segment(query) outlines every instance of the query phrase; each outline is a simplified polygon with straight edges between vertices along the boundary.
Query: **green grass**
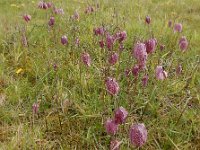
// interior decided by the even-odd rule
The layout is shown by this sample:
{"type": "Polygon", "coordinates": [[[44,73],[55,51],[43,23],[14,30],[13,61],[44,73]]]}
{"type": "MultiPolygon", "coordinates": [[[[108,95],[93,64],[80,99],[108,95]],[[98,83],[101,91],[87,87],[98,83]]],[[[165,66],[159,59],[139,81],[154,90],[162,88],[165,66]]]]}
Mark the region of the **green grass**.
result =
{"type": "Polygon", "coordinates": [[[93,14],[85,15],[84,10],[89,5],[95,6],[95,1],[83,0],[69,0],[63,1],[53,0],[55,5],[64,8],[65,16],[55,16],[56,22],[53,30],[48,31],[47,23],[51,14],[50,10],[41,10],[37,8],[37,1],[19,0],[0,0],[0,7],[0,121],[0,149],[71,149],[108,149],[111,137],[105,133],[104,124],[105,120],[111,117],[116,106],[122,106],[128,110],[129,116],[125,124],[121,126],[116,136],[117,140],[122,140],[121,149],[135,149],[131,145],[128,137],[129,127],[134,123],[139,122],[144,123],[148,130],[148,142],[140,149],[162,149],[167,150],[174,149],[185,150],[192,149],[196,150],[200,149],[200,94],[200,69],[199,58],[200,50],[199,46],[200,40],[200,4],[198,0],[100,0],[100,9],[93,14]],[[98,38],[93,36],[93,28],[103,25],[112,33],[118,30],[126,30],[128,37],[124,44],[125,48],[121,55],[121,61],[106,73],[116,78],[120,86],[120,92],[115,101],[106,93],[103,70],[107,66],[105,54],[98,46],[98,38]],[[137,40],[146,39],[150,36],[149,29],[144,21],[146,15],[150,15],[152,20],[150,31],[157,39],[159,44],[165,44],[166,48],[161,52],[158,45],[155,53],[148,57],[148,65],[149,82],[147,88],[142,88],[140,81],[142,74],[127,95],[128,80],[124,77],[124,69],[133,66],[136,62],[131,56],[132,47],[137,40]],[[156,81],[155,76],[155,68],[159,63],[163,65],[170,76],[165,81],[156,81]],[[177,42],[180,35],[185,35],[189,41],[189,49],[184,54],[179,50],[177,42]],[[88,69],[80,63],[80,54],[85,51],[91,54],[92,60],[92,66],[88,69]],[[183,32],[175,35],[167,25],[169,19],[183,24],[183,32]],[[28,39],[29,47],[23,47],[21,43],[22,31],[26,27],[26,35],[28,39]],[[70,46],[65,47],[60,44],[60,37],[65,34],[69,37],[70,46]],[[40,102],[39,114],[33,115],[32,110],[32,105],[35,101],[40,102]],[[76,9],[79,13],[81,19],[77,22],[68,19],[76,9]],[[32,17],[31,22],[26,25],[21,16],[25,13],[29,13],[32,17]],[[183,67],[183,72],[180,76],[176,76],[175,69],[180,62],[183,67]],[[73,42],[78,35],[81,42],[79,47],[74,46],[73,42]],[[57,72],[53,68],[53,63],[58,65],[57,72]],[[17,75],[16,71],[22,67],[22,72],[17,75]]]}

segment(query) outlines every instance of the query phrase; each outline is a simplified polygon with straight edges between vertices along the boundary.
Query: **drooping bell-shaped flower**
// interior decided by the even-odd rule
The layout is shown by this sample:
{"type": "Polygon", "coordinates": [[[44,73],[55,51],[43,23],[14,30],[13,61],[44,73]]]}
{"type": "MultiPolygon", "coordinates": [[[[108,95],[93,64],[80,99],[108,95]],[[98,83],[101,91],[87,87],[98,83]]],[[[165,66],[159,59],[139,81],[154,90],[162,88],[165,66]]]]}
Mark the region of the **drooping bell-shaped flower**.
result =
{"type": "Polygon", "coordinates": [[[148,53],[153,53],[155,51],[156,47],[156,43],[155,39],[150,39],[145,42],[146,48],[147,53],[150,54],[148,53]]]}
{"type": "Polygon", "coordinates": [[[118,57],[119,57],[117,53],[114,53],[110,55],[108,61],[111,65],[113,65],[117,63],[118,59],[118,57]]]}
{"type": "Polygon", "coordinates": [[[183,52],[187,50],[188,46],[188,42],[185,36],[182,36],[179,41],[179,47],[183,52]]]}
{"type": "Polygon", "coordinates": [[[81,57],[83,64],[84,64],[88,67],[92,66],[91,65],[91,58],[89,54],[89,53],[84,52],[81,56],[81,57]]]}
{"type": "Polygon", "coordinates": [[[50,19],[48,23],[48,25],[52,27],[53,25],[54,27],[55,22],[55,18],[54,17],[50,17],[50,19]]]}
{"type": "Polygon", "coordinates": [[[159,80],[165,80],[163,79],[167,78],[167,75],[168,77],[166,70],[165,72],[162,66],[157,66],[156,69],[156,78],[159,80]]]}
{"type": "Polygon", "coordinates": [[[116,124],[120,124],[124,123],[128,115],[128,113],[125,108],[123,108],[122,106],[118,108],[115,112],[115,117],[114,115],[115,122],[116,124]]]}
{"type": "Polygon", "coordinates": [[[114,40],[112,36],[111,35],[107,35],[106,38],[106,45],[109,50],[111,50],[113,48],[114,40]]]}
{"type": "Polygon", "coordinates": [[[140,69],[138,65],[137,64],[133,66],[135,67],[132,68],[132,73],[134,77],[138,77],[140,69]]]}
{"type": "Polygon", "coordinates": [[[151,23],[151,18],[148,16],[146,16],[145,21],[148,25],[149,24],[151,23]]]}
{"type": "Polygon", "coordinates": [[[147,139],[147,130],[144,124],[142,123],[143,124],[138,123],[140,124],[135,124],[131,126],[130,131],[130,138],[131,144],[132,144],[137,147],[141,147],[146,143],[147,139]]]}
{"type": "Polygon", "coordinates": [[[147,54],[146,47],[144,43],[139,43],[141,42],[137,43],[134,47],[133,52],[133,56],[136,58],[140,69],[145,69],[146,67],[147,58],[147,54]]]}
{"type": "Polygon", "coordinates": [[[54,12],[55,14],[64,15],[64,10],[61,8],[54,8],[54,12]]]}
{"type": "Polygon", "coordinates": [[[174,32],[182,32],[182,24],[180,23],[176,23],[174,26],[174,32]]]}
{"type": "Polygon", "coordinates": [[[27,14],[26,13],[23,17],[26,22],[29,22],[31,20],[31,16],[27,14]]]}
{"type": "Polygon", "coordinates": [[[118,94],[120,89],[119,85],[116,80],[115,78],[108,77],[106,80],[106,88],[108,92],[112,95],[117,95],[118,94]]]}
{"type": "Polygon", "coordinates": [[[63,45],[67,45],[68,44],[68,40],[67,35],[66,37],[65,35],[61,37],[61,42],[63,45]]]}
{"type": "Polygon", "coordinates": [[[107,119],[106,123],[105,124],[105,128],[107,133],[111,135],[115,135],[116,134],[118,129],[118,125],[116,124],[115,124],[114,120],[110,119],[107,119]]]}

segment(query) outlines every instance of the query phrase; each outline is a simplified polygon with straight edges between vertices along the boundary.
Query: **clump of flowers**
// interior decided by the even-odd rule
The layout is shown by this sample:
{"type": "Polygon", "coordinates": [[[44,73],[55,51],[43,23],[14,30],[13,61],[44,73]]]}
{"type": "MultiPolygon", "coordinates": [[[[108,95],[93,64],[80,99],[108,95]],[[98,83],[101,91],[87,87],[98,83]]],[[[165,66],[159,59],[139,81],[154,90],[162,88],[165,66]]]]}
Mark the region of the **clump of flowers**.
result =
{"type": "Polygon", "coordinates": [[[64,10],[61,8],[54,8],[54,12],[55,14],[64,15],[64,10]]]}

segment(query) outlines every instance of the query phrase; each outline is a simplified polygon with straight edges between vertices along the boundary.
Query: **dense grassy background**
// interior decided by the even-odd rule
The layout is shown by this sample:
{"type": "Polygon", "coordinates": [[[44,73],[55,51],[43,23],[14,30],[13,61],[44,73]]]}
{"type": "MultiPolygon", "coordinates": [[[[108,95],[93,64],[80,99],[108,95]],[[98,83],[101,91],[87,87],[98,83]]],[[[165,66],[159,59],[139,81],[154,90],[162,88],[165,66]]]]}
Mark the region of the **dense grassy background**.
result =
{"type": "Polygon", "coordinates": [[[57,7],[62,7],[65,12],[65,16],[56,16],[56,24],[53,30],[49,31],[47,24],[51,14],[50,10],[45,11],[37,8],[37,1],[21,0],[0,0],[0,7],[0,121],[0,149],[108,149],[110,138],[105,132],[103,124],[106,118],[111,117],[114,108],[113,99],[105,93],[103,70],[105,66],[105,55],[99,47],[97,38],[93,36],[93,28],[103,25],[112,33],[119,29],[127,31],[128,37],[125,43],[125,49],[122,53],[121,61],[108,72],[118,80],[121,88],[119,96],[115,100],[129,111],[129,116],[127,121],[115,138],[122,140],[121,149],[131,149],[128,137],[129,126],[137,121],[145,124],[148,130],[148,140],[143,149],[200,149],[200,87],[199,58],[200,50],[199,46],[200,40],[200,5],[199,0],[105,0],[95,1],[77,0],[53,1],[57,7]],[[149,29],[144,22],[145,15],[150,15],[152,19],[150,31],[157,39],[159,44],[166,44],[166,49],[161,52],[158,46],[155,54],[149,56],[148,65],[149,83],[147,88],[141,88],[141,82],[137,82],[127,95],[127,80],[123,73],[125,69],[135,64],[130,53],[135,42],[139,39],[148,39],[149,35],[149,29]],[[32,20],[26,27],[29,46],[27,49],[21,45],[21,30],[25,27],[25,23],[21,16],[25,13],[31,14],[32,20]],[[169,74],[168,79],[162,82],[155,79],[154,70],[158,63],[162,64],[169,74]],[[79,63],[80,54],[85,50],[90,53],[92,60],[92,66],[88,69],[79,63]],[[80,48],[70,44],[67,48],[60,44],[60,38],[63,34],[67,35],[71,44],[78,35],[81,41],[80,48]],[[178,49],[177,40],[181,35],[185,35],[190,43],[188,51],[183,53],[178,49]],[[169,19],[183,24],[183,32],[175,35],[167,25],[169,19]],[[93,14],[85,15],[84,10],[89,5],[95,6],[98,1],[101,8],[93,14]],[[38,116],[32,114],[32,104],[37,101],[41,102],[38,116]],[[76,9],[80,14],[80,21],[69,20],[69,16],[73,14],[76,9]],[[182,64],[183,72],[180,77],[175,75],[175,69],[178,64],[182,64]],[[58,70],[54,71],[53,64],[57,64],[58,70]],[[21,68],[22,72],[17,75],[16,71],[21,68]]]}

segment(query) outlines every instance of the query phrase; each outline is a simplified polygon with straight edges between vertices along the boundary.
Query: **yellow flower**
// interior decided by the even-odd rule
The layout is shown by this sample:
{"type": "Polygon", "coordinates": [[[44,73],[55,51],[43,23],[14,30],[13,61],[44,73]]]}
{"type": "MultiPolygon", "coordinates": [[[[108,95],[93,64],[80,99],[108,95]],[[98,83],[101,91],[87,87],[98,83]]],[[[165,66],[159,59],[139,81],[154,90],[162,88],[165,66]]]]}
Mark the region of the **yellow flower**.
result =
{"type": "Polygon", "coordinates": [[[20,68],[16,71],[16,74],[20,74],[23,70],[24,69],[20,68]]]}

